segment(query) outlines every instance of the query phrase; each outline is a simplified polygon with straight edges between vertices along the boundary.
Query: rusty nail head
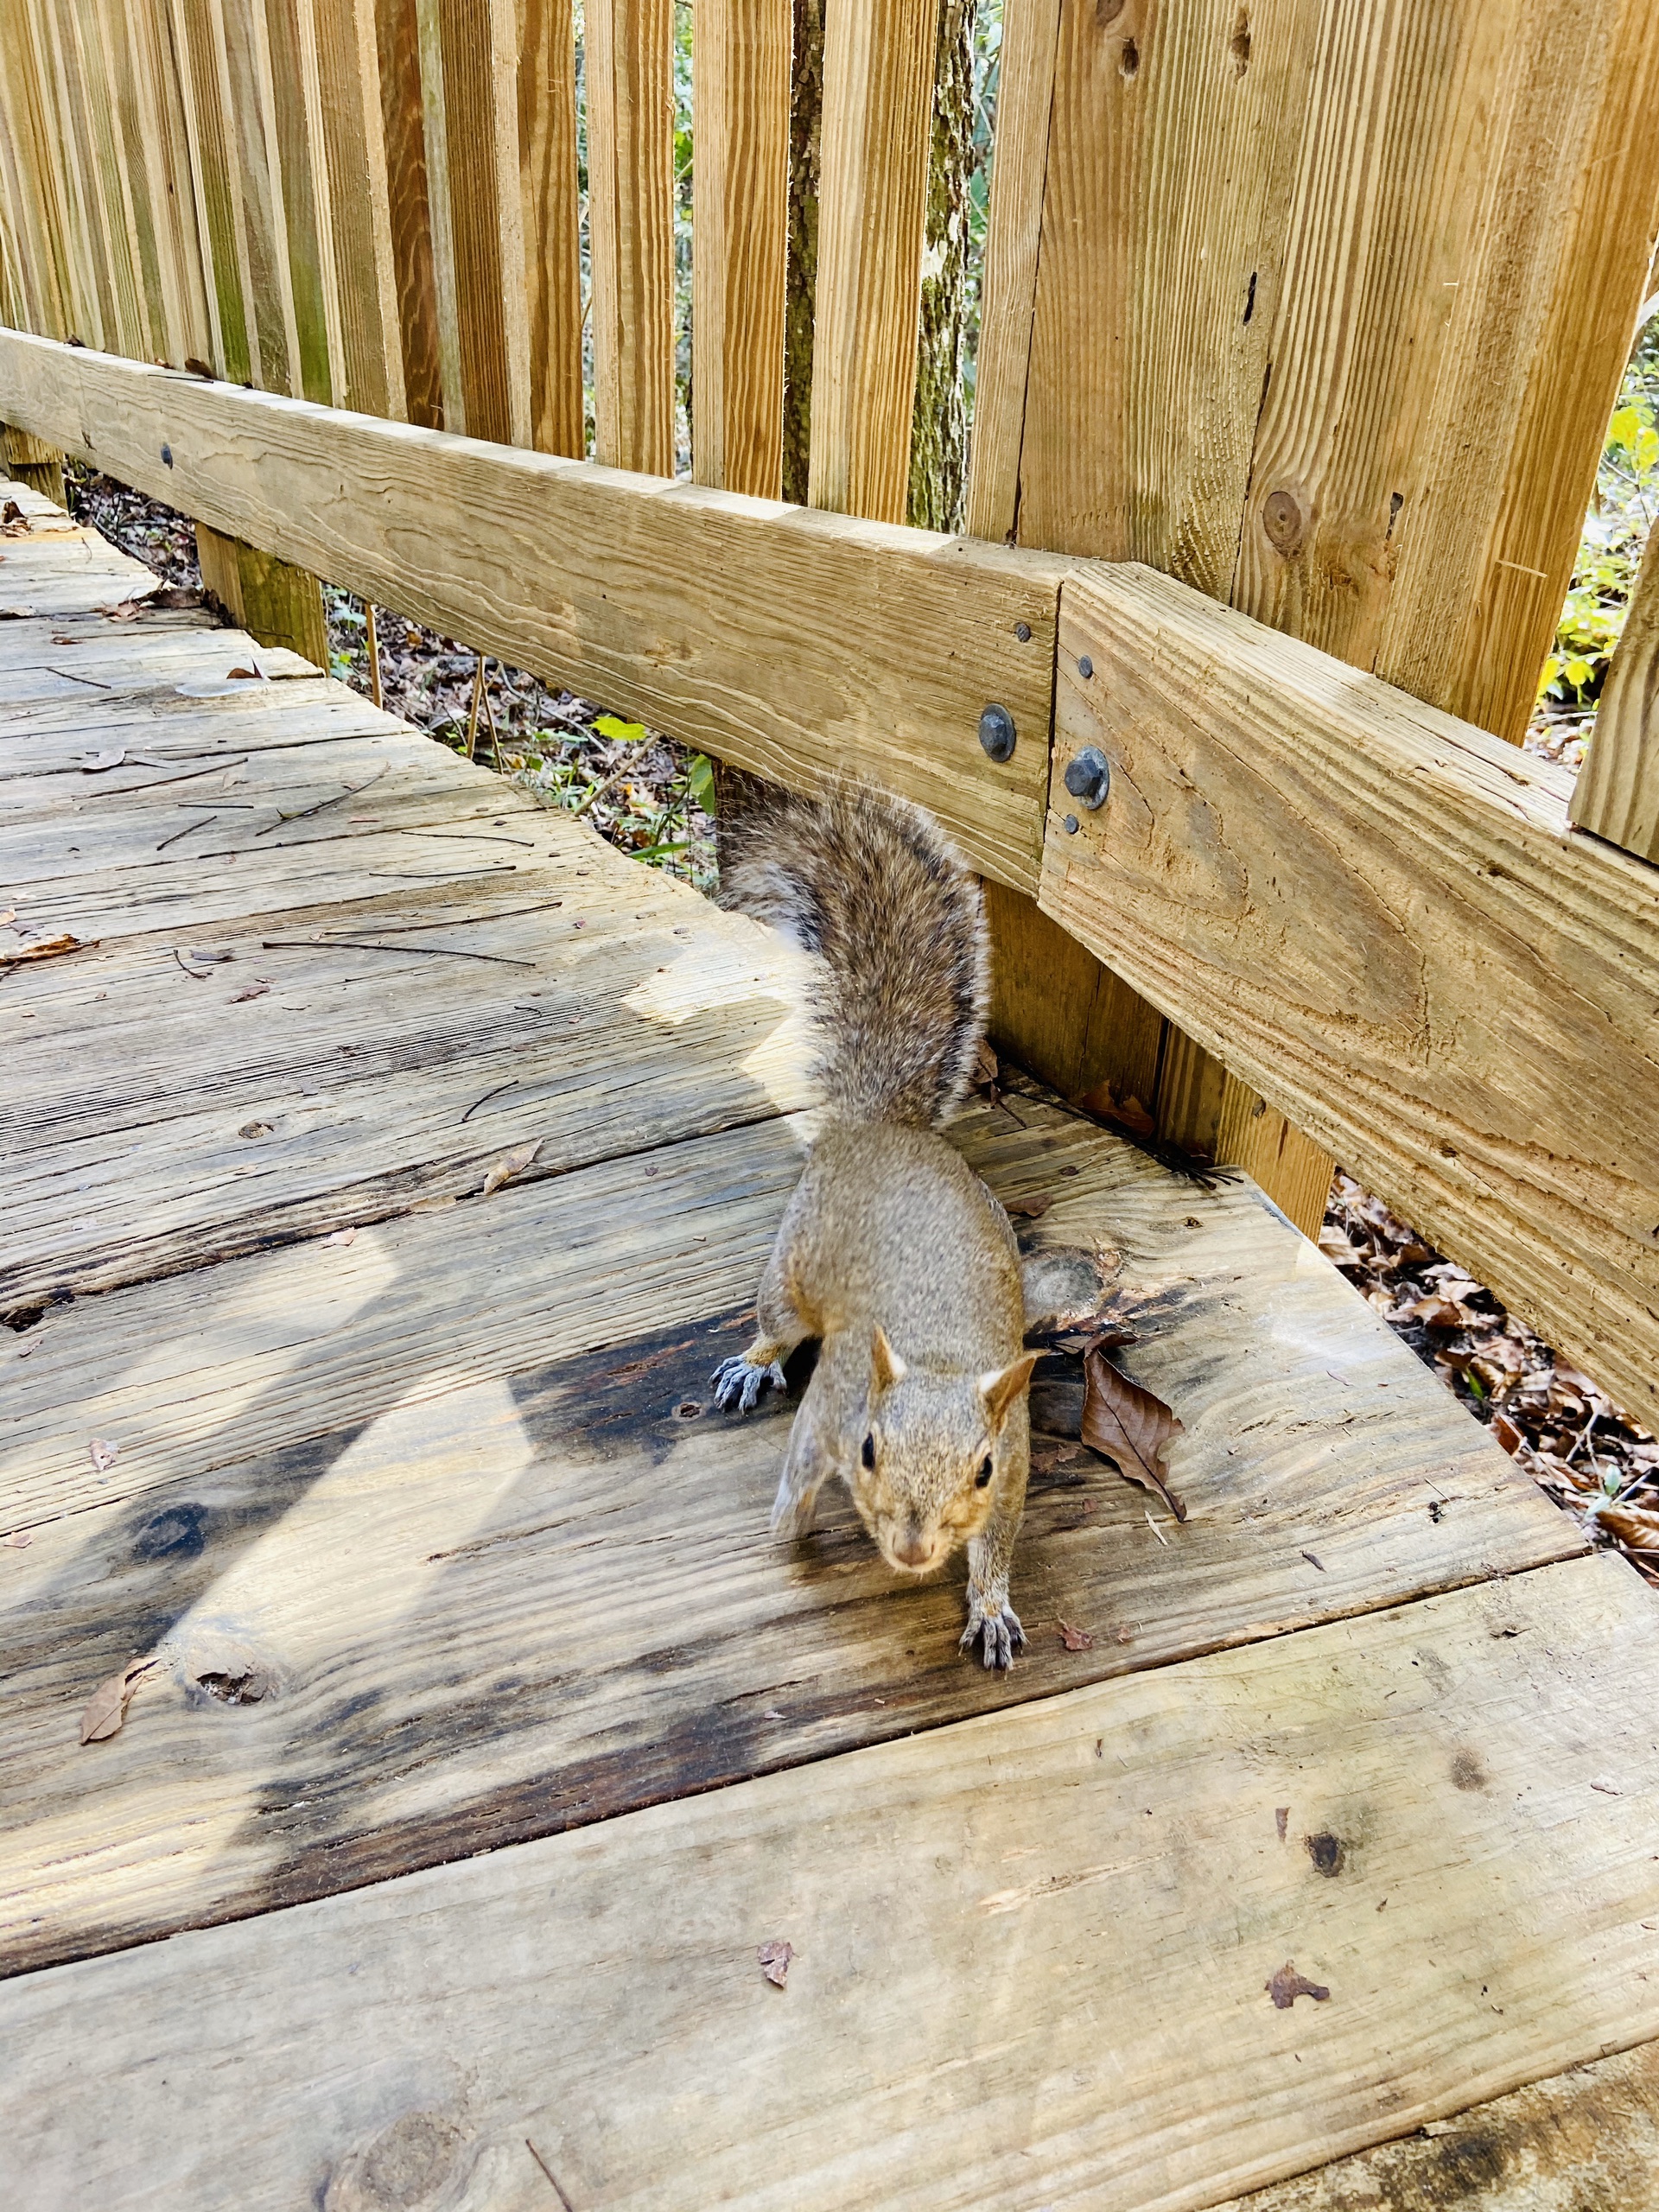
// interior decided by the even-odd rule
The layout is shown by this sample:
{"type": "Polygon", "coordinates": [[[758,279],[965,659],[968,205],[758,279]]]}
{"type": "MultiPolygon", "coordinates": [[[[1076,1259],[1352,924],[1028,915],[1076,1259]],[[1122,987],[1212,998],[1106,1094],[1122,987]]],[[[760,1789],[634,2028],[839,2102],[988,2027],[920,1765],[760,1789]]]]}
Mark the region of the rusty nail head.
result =
{"type": "Polygon", "coordinates": [[[1087,655],[1083,655],[1078,658],[1077,665],[1080,677],[1086,680],[1091,678],[1093,672],[1093,665],[1091,658],[1087,655]]]}
{"type": "Polygon", "coordinates": [[[1004,706],[993,702],[986,705],[979,717],[978,735],[982,750],[993,762],[1005,764],[1012,756],[1015,748],[1016,731],[1012,715],[1004,706]]]}
{"type": "Polygon", "coordinates": [[[1014,626],[1014,631],[1017,639],[1021,643],[1029,641],[1032,634],[1031,626],[1026,622],[1020,620],[1014,626]]]}
{"type": "Polygon", "coordinates": [[[1089,810],[1096,810],[1104,804],[1110,791],[1110,766],[1104,754],[1096,747],[1088,747],[1080,751],[1067,765],[1064,773],[1065,788],[1074,798],[1081,799],[1089,810]]]}

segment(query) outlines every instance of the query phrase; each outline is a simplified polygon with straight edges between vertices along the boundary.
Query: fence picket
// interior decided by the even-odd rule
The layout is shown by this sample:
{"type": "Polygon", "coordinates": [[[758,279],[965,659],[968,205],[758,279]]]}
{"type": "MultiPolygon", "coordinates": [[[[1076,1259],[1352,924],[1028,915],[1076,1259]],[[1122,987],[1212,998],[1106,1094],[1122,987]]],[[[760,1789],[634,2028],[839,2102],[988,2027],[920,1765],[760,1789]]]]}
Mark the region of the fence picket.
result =
{"type": "Polygon", "coordinates": [[[585,453],[575,37],[571,0],[522,0],[518,64],[518,113],[530,381],[531,442],[541,450],[581,459],[585,453]]]}
{"type": "Polygon", "coordinates": [[[595,458],[620,467],[667,476],[674,468],[672,203],[674,120],[671,0],[590,0],[586,10],[586,88],[595,385],[595,458]]]}

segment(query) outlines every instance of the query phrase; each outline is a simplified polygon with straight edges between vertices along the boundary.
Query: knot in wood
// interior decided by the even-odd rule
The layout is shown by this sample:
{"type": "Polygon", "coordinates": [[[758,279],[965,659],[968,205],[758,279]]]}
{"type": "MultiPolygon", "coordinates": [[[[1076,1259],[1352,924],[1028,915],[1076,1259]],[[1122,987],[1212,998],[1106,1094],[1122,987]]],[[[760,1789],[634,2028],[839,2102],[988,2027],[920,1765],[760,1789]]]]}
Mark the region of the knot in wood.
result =
{"type": "Polygon", "coordinates": [[[1306,521],[1300,504],[1291,491],[1281,487],[1268,493],[1263,506],[1263,525],[1273,547],[1286,559],[1293,559],[1302,550],[1306,521]]]}

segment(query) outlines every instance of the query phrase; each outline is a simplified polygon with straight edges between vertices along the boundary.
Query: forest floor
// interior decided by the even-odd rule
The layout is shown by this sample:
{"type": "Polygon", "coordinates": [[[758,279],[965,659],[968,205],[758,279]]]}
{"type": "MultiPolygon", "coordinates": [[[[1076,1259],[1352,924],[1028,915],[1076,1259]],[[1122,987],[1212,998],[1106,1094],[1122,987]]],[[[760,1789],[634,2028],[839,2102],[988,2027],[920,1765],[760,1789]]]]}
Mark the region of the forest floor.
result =
{"type": "MultiPolygon", "coordinates": [[[[1445,1258],[1349,1176],[1338,1173],[1319,1246],[1522,1468],[1600,1542],[1622,1549],[1659,1586],[1659,1443],[1584,1375],[1560,1357],[1458,1264],[1445,1258]]],[[[711,891],[715,879],[712,778],[709,760],[594,703],[557,690],[386,610],[376,611],[382,704],[455,750],[495,767],[545,805],[583,815],[617,849],[711,891]]],[[[200,589],[192,524],[183,517],[107,479],[74,468],[67,472],[73,512],[175,587],[200,589]]],[[[334,675],[371,695],[366,610],[353,594],[325,586],[334,675]]],[[[1545,695],[1535,715],[1527,748],[1576,769],[1593,721],[1593,704],[1545,695]]]]}

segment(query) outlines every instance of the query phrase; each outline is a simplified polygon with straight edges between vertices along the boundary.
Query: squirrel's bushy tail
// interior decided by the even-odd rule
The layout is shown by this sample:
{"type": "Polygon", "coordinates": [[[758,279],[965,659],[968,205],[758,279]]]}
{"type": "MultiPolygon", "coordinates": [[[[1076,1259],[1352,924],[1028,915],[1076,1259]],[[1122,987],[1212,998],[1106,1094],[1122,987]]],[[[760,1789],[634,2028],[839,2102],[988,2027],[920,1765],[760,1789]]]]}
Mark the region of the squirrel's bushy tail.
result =
{"type": "Polygon", "coordinates": [[[921,809],[860,782],[838,783],[819,798],[804,798],[743,778],[720,824],[721,902],[769,923],[818,960],[812,1006],[823,1048],[815,1073],[832,1112],[842,1120],[935,1126],[960,1103],[971,1080],[988,1009],[989,963],[980,887],[938,823],[921,809]]]}

